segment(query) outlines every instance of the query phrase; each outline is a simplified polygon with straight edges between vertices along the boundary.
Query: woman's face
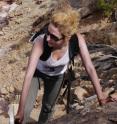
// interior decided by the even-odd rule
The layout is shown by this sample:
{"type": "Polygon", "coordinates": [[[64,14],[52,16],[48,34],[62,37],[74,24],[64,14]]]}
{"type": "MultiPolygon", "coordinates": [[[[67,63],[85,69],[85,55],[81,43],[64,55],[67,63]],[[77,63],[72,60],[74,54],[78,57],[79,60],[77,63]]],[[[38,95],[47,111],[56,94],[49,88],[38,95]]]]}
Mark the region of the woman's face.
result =
{"type": "Polygon", "coordinates": [[[49,24],[48,28],[47,39],[48,45],[54,48],[58,48],[62,46],[65,42],[63,37],[58,28],[53,25],[54,24],[49,24]]]}

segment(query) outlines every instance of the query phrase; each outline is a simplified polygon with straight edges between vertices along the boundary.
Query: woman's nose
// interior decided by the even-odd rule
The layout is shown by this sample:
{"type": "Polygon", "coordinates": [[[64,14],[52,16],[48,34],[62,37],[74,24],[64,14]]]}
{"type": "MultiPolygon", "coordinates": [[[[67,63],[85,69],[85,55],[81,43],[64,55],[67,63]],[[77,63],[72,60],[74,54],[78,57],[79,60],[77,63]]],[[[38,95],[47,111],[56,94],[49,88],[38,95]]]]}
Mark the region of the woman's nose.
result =
{"type": "Polygon", "coordinates": [[[51,40],[50,39],[50,35],[47,35],[47,41],[51,40]]]}

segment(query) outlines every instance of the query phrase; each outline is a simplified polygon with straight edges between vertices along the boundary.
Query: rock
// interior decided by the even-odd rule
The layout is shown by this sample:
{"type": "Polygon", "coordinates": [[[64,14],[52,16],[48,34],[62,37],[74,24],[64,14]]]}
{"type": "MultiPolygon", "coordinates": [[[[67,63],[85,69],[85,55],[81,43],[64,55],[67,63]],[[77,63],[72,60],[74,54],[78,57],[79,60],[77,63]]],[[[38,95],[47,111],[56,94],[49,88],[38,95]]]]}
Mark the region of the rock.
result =
{"type": "Polygon", "coordinates": [[[6,11],[5,13],[0,13],[0,31],[4,26],[8,25],[7,15],[6,11]]]}
{"type": "Polygon", "coordinates": [[[96,9],[97,11],[97,0],[69,0],[69,1],[71,5],[72,6],[76,8],[77,8],[81,15],[81,19],[82,18],[90,14],[92,14],[96,9]]]}
{"type": "MultiPolygon", "coordinates": [[[[0,31],[0,36],[3,36],[4,34],[4,32],[2,31],[0,31]]],[[[1,51],[1,50],[0,49],[0,51],[1,51]]]]}
{"type": "Polygon", "coordinates": [[[8,124],[9,122],[7,118],[2,115],[1,117],[0,115],[1,124],[8,124]]]}
{"type": "Polygon", "coordinates": [[[111,45],[113,46],[117,46],[117,32],[110,32],[112,33],[108,33],[108,34],[110,41],[111,45]]]}
{"type": "Polygon", "coordinates": [[[0,26],[1,30],[4,26],[8,25],[8,17],[9,13],[13,11],[14,9],[15,11],[15,9],[18,5],[15,3],[14,3],[10,5],[6,2],[5,2],[1,5],[0,14],[0,26]]]}
{"type": "Polygon", "coordinates": [[[65,108],[65,105],[62,105],[59,104],[55,105],[53,117],[55,119],[56,118],[60,118],[58,117],[62,116],[66,114],[65,108]]]}
{"type": "Polygon", "coordinates": [[[112,98],[117,101],[117,91],[111,95],[112,98]]]}
{"type": "Polygon", "coordinates": [[[12,93],[15,91],[14,87],[11,85],[9,88],[9,92],[12,93]]]}
{"type": "Polygon", "coordinates": [[[117,22],[117,8],[115,11],[115,18],[117,22]]]}
{"type": "Polygon", "coordinates": [[[114,91],[114,88],[112,87],[110,88],[105,88],[104,92],[105,96],[107,96],[114,91]]]}
{"type": "Polygon", "coordinates": [[[76,110],[79,110],[84,108],[84,106],[82,105],[77,105],[76,108],[76,110]]]}
{"type": "Polygon", "coordinates": [[[82,87],[78,86],[77,88],[76,86],[74,93],[80,101],[84,100],[84,96],[89,93],[84,89],[82,87]]]}
{"type": "Polygon", "coordinates": [[[6,95],[9,93],[7,89],[4,87],[0,90],[1,92],[1,94],[6,95]]]}
{"type": "Polygon", "coordinates": [[[8,20],[7,20],[9,8],[10,8],[8,4],[5,2],[4,1],[1,5],[0,14],[0,28],[1,28],[8,24],[8,20]]]}
{"type": "Polygon", "coordinates": [[[79,14],[80,13],[81,18],[82,18],[90,14],[91,14],[90,9],[87,7],[83,7],[79,9],[78,10],[79,14]]]}
{"type": "Polygon", "coordinates": [[[53,120],[47,124],[56,124],[54,123],[59,124],[87,124],[85,123],[90,124],[116,124],[117,120],[117,113],[116,115],[117,109],[116,110],[117,106],[116,108],[117,103],[109,103],[111,104],[107,104],[105,107],[101,108],[99,109],[101,110],[90,110],[90,112],[85,112],[85,114],[81,112],[84,112],[82,111],[74,111],[69,114],[66,115],[61,117],[62,118],[60,118],[53,120]]]}
{"type": "Polygon", "coordinates": [[[14,4],[11,4],[9,9],[9,13],[15,10],[18,6],[16,3],[12,3],[14,4]]]}
{"type": "Polygon", "coordinates": [[[117,8],[114,8],[116,9],[112,12],[110,20],[113,22],[117,22],[117,8]]]}
{"type": "Polygon", "coordinates": [[[5,86],[1,89],[1,93],[4,93],[2,94],[7,93],[13,93],[15,91],[15,87],[14,89],[13,85],[7,85],[9,86],[5,86]]]}
{"type": "Polygon", "coordinates": [[[0,109],[4,112],[8,112],[8,108],[9,110],[8,106],[8,102],[3,99],[1,99],[0,102],[0,109]]]}
{"type": "Polygon", "coordinates": [[[92,7],[96,5],[97,1],[98,0],[67,0],[70,2],[71,6],[75,7],[76,8],[87,7],[92,6],[92,7]]]}

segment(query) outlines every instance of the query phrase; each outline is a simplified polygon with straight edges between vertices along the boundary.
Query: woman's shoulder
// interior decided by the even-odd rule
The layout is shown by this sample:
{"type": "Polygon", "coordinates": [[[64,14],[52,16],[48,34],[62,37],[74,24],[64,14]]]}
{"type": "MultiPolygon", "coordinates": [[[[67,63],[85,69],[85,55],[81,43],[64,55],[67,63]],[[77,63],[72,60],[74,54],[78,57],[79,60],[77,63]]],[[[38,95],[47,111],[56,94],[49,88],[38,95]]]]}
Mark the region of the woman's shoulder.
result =
{"type": "Polygon", "coordinates": [[[32,44],[33,46],[31,47],[38,50],[39,49],[43,51],[44,43],[44,37],[39,36],[37,37],[36,37],[32,44]]]}
{"type": "Polygon", "coordinates": [[[78,38],[81,37],[83,37],[83,35],[79,32],[77,32],[76,35],[78,38]]]}
{"type": "Polygon", "coordinates": [[[38,36],[33,40],[32,41],[33,37],[33,35],[29,40],[29,42],[33,43],[33,44],[37,42],[42,42],[44,38],[45,34],[42,34],[38,36]]]}
{"type": "Polygon", "coordinates": [[[76,32],[77,37],[80,43],[80,41],[85,41],[85,36],[82,34],[78,32],[77,34],[76,32]]]}
{"type": "Polygon", "coordinates": [[[83,39],[83,35],[82,34],[78,32],[79,33],[76,33],[72,35],[70,40],[78,40],[83,39]]]}

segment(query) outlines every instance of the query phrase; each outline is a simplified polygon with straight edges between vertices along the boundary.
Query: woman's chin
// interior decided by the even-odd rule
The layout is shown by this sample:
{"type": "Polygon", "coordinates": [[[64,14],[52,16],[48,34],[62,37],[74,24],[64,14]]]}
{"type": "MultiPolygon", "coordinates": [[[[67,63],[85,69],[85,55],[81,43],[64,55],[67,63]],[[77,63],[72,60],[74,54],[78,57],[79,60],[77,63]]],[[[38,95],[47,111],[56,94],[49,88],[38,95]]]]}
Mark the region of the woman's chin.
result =
{"type": "Polygon", "coordinates": [[[48,43],[48,46],[52,47],[54,46],[50,43],[48,43]]]}

